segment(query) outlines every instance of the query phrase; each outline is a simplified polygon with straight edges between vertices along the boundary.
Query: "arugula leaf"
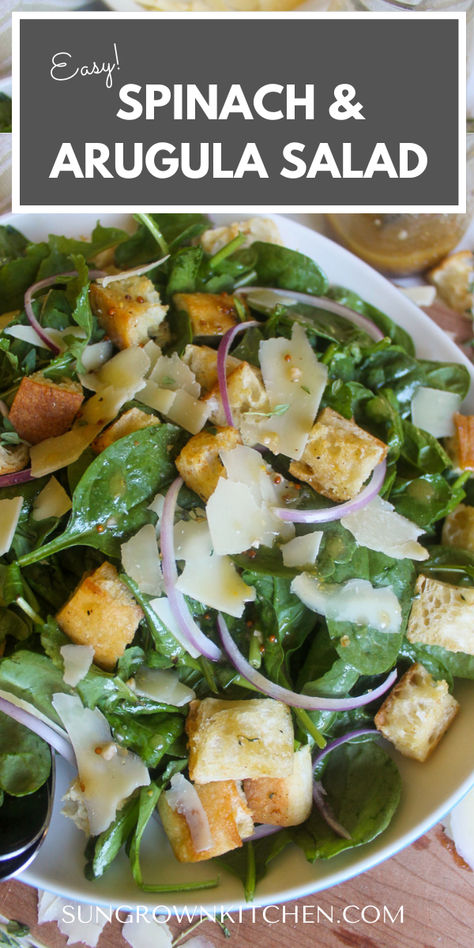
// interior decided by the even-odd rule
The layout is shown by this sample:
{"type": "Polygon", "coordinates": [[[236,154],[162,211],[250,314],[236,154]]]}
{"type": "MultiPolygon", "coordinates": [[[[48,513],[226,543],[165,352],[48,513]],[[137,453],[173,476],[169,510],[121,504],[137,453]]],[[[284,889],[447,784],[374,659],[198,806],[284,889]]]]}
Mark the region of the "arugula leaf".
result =
{"type": "Polygon", "coordinates": [[[8,312],[14,310],[23,308],[24,294],[30,285],[35,282],[40,264],[49,254],[48,244],[44,243],[28,244],[23,255],[7,262],[0,268],[0,313],[8,312]]]}
{"type": "Polygon", "coordinates": [[[45,783],[49,776],[51,768],[51,753],[47,744],[34,733],[8,716],[0,712],[0,789],[13,796],[22,796],[35,792],[45,783]]]}
{"type": "Polygon", "coordinates": [[[0,225],[0,266],[14,259],[23,255],[28,244],[28,242],[24,235],[10,225],[0,225]]]}
{"type": "Polygon", "coordinates": [[[139,809],[139,796],[132,796],[118,812],[114,820],[107,829],[98,836],[89,838],[85,851],[86,863],[84,871],[86,878],[91,881],[101,877],[110,866],[118,854],[123,845],[129,840],[137,824],[139,809]]]}
{"type": "Polygon", "coordinates": [[[247,902],[253,901],[257,884],[266,874],[269,864],[292,842],[290,830],[282,829],[275,834],[255,842],[245,842],[242,848],[228,852],[217,858],[217,862],[221,864],[224,868],[242,881],[244,889],[245,898],[247,902]]]}
{"type": "Polygon", "coordinates": [[[170,266],[167,286],[166,291],[167,297],[170,298],[176,293],[185,293],[194,292],[198,282],[199,272],[203,257],[203,250],[199,247],[186,247],[179,250],[173,255],[170,266]]]}
{"type": "Polygon", "coordinates": [[[144,832],[149,821],[153,814],[162,791],[162,787],[155,782],[151,782],[149,786],[140,788],[138,817],[131,843],[129,855],[133,878],[137,885],[141,886],[143,883],[143,879],[140,861],[140,848],[144,832]]]}

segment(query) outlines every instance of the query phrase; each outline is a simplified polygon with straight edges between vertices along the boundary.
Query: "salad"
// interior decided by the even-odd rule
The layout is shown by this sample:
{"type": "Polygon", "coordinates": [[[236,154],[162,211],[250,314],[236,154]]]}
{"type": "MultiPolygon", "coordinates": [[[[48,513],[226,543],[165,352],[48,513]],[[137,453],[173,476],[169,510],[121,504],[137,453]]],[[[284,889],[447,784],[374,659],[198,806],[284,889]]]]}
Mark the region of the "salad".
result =
{"type": "Polygon", "coordinates": [[[461,411],[471,378],[465,366],[417,359],[408,333],[343,285],[331,285],[316,261],[283,245],[274,221],[257,218],[216,229],[203,214],[137,215],[134,234],[98,224],[87,241],[54,235],[36,244],[10,226],[0,229],[0,651],[0,799],[34,793],[48,778],[51,759],[45,741],[76,765],[77,774],[64,799],[64,811],[85,834],[85,873],[89,879],[101,878],[125,845],[134,881],[147,893],[215,887],[218,871],[211,862],[209,879],[194,884],[144,879],[139,851],[150,820],[158,815],[178,862],[216,861],[241,878],[249,901],[270,862],[294,843],[312,863],[370,841],[387,829],[402,793],[396,751],[424,763],[462,709],[453,694],[453,680],[474,675],[474,419],[461,411]]]}

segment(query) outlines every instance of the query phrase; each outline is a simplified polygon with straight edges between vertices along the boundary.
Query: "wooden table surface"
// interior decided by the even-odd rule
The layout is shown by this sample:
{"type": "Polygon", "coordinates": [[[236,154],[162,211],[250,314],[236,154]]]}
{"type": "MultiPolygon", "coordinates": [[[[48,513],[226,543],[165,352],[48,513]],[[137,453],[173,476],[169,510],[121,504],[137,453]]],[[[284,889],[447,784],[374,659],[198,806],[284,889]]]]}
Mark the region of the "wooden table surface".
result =
{"type": "MultiPolygon", "coordinates": [[[[303,900],[244,914],[242,921],[226,922],[232,933],[228,942],[217,925],[207,921],[195,932],[206,936],[217,946],[228,944],[229,948],[285,948],[289,943],[305,948],[316,945],[356,948],[472,948],[474,941],[474,873],[461,864],[439,825],[396,856],[351,881],[303,900]]],[[[49,948],[63,948],[67,940],[52,922],[38,927],[36,919],[36,892],[16,879],[0,884],[0,914],[28,924],[34,937],[49,948]]],[[[472,338],[472,324],[435,303],[427,312],[435,321],[452,334],[467,354],[472,357],[472,347],[466,345],[472,338]]],[[[99,942],[99,948],[126,948],[118,921],[106,925],[99,942]]],[[[187,926],[170,921],[170,927],[174,935],[185,932],[187,926]]]]}

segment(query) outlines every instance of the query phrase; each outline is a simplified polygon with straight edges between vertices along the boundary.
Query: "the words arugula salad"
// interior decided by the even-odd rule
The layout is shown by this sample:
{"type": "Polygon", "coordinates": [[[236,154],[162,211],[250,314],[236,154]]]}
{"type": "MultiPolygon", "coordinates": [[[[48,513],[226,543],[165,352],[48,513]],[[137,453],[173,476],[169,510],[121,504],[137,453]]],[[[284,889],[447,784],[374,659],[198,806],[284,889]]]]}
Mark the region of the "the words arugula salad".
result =
{"type": "Polygon", "coordinates": [[[54,236],[35,244],[10,226],[0,229],[0,800],[33,793],[49,778],[49,743],[75,764],[78,774],[64,800],[64,810],[87,835],[85,875],[100,878],[125,844],[134,879],[143,890],[160,892],[215,886],[217,871],[195,886],[158,878],[143,879],[139,850],[150,819],[158,814],[178,861],[194,862],[213,858],[242,879],[249,900],[268,865],[290,842],[300,846],[308,860],[325,859],[373,839],[387,827],[400,801],[396,751],[423,762],[462,709],[452,694],[454,677],[474,678],[474,420],[460,411],[470,383],[465,366],[417,359],[410,335],[343,285],[331,285],[315,261],[282,245],[275,222],[258,218],[216,229],[202,214],[139,215],[133,235],[97,224],[89,240],[54,236]]]}

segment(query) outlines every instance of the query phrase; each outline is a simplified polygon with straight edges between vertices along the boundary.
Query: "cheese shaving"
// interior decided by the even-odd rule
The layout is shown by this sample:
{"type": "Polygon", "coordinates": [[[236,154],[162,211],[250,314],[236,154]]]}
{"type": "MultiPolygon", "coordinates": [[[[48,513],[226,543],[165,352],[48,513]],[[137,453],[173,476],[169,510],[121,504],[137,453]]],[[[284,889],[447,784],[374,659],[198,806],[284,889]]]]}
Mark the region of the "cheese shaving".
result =
{"type": "Polygon", "coordinates": [[[427,559],[430,554],[423,546],[417,542],[417,538],[425,531],[408,519],[396,512],[392,504],[384,500],[378,495],[361,509],[342,518],[341,523],[354,537],[359,545],[383,553],[396,559],[410,558],[419,561],[427,559]]]}
{"type": "Polygon", "coordinates": [[[343,584],[323,584],[316,578],[306,573],[302,573],[292,581],[291,589],[307,607],[331,620],[351,623],[361,626],[367,626],[389,634],[394,634],[399,631],[401,623],[401,610],[399,601],[390,586],[375,588],[368,580],[352,579],[343,584]]]}
{"type": "Polygon", "coordinates": [[[51,477],[43,489],[34,500],[32,515],[32,519],[38,521],[50,518],[50,517],[59,518],[69,511],[72,506],[71,500],[62,486],[55,477],[51,477]]]}
{"type": "Polygon", "coordinates": [[[6,554],[10,549],[18,523],[23,503],[23,496],[1,499],[0,502],[0,555],[6,554]]]}

